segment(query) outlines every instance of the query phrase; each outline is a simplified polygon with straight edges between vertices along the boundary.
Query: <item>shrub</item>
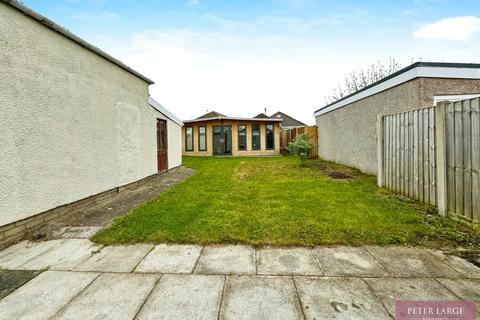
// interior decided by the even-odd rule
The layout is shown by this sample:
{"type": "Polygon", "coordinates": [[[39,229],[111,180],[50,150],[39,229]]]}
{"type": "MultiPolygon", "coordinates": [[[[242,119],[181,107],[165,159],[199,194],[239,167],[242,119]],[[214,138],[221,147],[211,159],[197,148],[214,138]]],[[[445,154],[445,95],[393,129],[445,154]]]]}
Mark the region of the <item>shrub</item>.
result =
{"type": "Polygon", "coordinates": [[[298,157],[300,161],[301,166],[305,166],[306,162],[310,155],[311,150],[315,147],[315,144],[310,141],[311,139],[310,134],[307,132],[297,136],[293,142],[289,143],[288,148],[287,148],[290,152],[298,157]]]}

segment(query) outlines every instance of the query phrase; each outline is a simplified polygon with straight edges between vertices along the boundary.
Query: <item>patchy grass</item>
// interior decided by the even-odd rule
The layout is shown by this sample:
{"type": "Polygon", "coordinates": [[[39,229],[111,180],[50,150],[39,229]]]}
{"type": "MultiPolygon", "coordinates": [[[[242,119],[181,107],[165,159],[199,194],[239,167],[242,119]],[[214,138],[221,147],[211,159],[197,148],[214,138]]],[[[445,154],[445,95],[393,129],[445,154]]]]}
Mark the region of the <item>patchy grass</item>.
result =
{"type": "Polygon", "coordinates": [[[295,158],[287,157],[263,158],[218,158],[186,157],[183,165],[199,170],[196,174],[164,193],[150,200],[123,217],[117,218],[111,226],[97,234],[92,240],[102,243],[166,242],[208,244],[221,243],[243,243],[256,245],[320,245],[343,244],[353,245],[372,244],[408,244],[432,246],[453,246],[474,247],[480,245],[480,231],[478,227],[435,215],[433,208],[377,188],[375,184],[375,177],[363,174],[355,170],[320,160],[312,160],[307,167],[300,167],[295,158]]]}

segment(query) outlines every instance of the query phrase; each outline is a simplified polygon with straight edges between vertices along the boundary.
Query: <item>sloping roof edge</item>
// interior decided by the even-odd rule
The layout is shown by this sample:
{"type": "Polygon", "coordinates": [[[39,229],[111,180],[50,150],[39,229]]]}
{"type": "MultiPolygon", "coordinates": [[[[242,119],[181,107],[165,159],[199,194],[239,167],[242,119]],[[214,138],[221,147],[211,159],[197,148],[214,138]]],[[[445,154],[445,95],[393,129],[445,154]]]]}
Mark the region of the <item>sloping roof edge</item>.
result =
{"type": "Polygon", "coordinates": [[[468,63],[453,63],[431,62],[417,62],[394,73],[393,74],[340,99],[320,108],[313,113],[315,117],[326,113],[354,102],[388,89],[418,77],[445,78],[470,79],[480,79],[480,64],[468,63]]]}
{"type": "Polygon", "coordinates": [[[153,98],[149,97],[148,96],[148,101],[149,105],[164,115],[169,119],[176,123],[180,126],[183,126],[183,122],[175,116],[169,111],[155,100],[153,98]]]}
{"type": "Polygon", "coordinates": [[[3,2],[15,8],[24,14],[36,20],[54,31],[59,33],[64,36],[77,43],[83,47],[99,55],[114,64],[150,84],[155,84],[152,80],[139,73],[113,57],[96,47],[75,35],[66,29],[45,17],[31,9],[19,2],[15,0],[0,0],[3,2]]]}

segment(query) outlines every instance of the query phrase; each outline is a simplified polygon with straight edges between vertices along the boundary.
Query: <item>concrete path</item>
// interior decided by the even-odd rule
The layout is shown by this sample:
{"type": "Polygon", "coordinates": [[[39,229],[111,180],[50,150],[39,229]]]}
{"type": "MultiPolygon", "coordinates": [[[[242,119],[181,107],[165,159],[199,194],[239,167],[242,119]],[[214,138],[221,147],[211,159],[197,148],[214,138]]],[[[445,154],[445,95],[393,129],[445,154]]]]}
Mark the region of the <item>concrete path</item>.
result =
{"type": "Polygon", "coordinates": [[[171,170],[163,174],[159,175],[145,183],[124,191],[113,197],[109,198],[89,207],[74,211],[70,215],[59,220],[55,220],[49,228],[43,230],[45,238],[55,238],[59,237],[66,238],[88,238],[112,222],[114,218],[123,215],[152,198],[164,192],[190,176],[196,171],[182,166],[171,170]]]}
{"type": "Polygon", "coordinates": [[[0,252],[0,307],[0,319],[247,319],[393,319],[395,300],[472,300],[477,302],[477,313],[480,306],[480,268],[462,259],[446,255],[441,252],[417,248],[393,247],[358,247],[266,248],[255,250],[248,246],[226,246],[160,245],[142,244],[123,246],[103,246],[92,243],[87,239],[72,239],[68,238],[35,243],[23,242],[0,252]]]}

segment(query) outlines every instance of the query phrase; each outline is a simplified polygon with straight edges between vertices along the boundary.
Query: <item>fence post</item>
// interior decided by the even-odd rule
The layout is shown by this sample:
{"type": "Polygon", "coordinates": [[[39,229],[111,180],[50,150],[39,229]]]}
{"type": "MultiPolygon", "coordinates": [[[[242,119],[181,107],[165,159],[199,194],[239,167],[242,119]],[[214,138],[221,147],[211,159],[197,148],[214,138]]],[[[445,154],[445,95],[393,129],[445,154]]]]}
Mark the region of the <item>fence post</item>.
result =
{"type": "Polygon", "coordinates": [[[439,102],[436,106],[435,129],[436,127],[436,147],[437,185],[437,201],[438,211],[440,215],[447,215],[447,199],[447,185],[446,146],[446,126],[445,128],[446,120],[446,102],[439,102]]]}
{"type": "Polygon", "coordinates": [[[385,178],[384,169],[384,153],[383,151],[384,147],[384,143],[383,139],[384,135],[383,130],[383,116],[381,115],[377,115],[377,160],[378,164],[377,177],[377,183],[378,187],[383,187],[384,185],[385,178]]]}

